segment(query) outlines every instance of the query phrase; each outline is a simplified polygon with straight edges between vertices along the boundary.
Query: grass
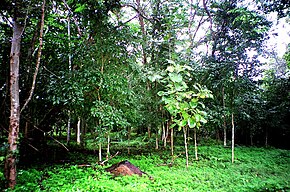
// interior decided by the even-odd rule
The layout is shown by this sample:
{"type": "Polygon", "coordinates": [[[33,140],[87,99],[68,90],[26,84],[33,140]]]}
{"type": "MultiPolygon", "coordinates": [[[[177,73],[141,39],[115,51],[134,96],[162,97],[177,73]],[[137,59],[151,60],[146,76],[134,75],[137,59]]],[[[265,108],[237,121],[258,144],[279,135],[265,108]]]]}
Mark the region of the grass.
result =
{"type": "Polygon", "coordinates": [[[61,192],[78,191],[127,192],[158,191],[163,192],[196,191],[200,192],[205,191],[223,192],[230,191],[290,191],[290,151],[277,149],[271,149],[248,147],[236,147],[236,159],[234,164],[231,163],[231,149],[215,145],[199,147],[199,161],[194,161],[194,149],[190,147],[190,165],[188,169],[185,168],[185,158],[182,152],[182,147],[176,149],[176,158],[172,167],[164,166],[160,164],[169,163],[171,159],[169,150],[161,150],[143,153],[141,151],[136,155],[129,156],[123,153],[111,160],[105,167],[126,159],[140,168],[155,179],[151,180],[147,177],[130,176],[120,177],[113,177],[104,171],[104,167],[94,164],[97,160],[97,155],[91,155],[78,153],[70,154],[70,158],[74,162],[63,164],[39,165],[33,168],[19,170],[18,183],[14,191],[42,191],[61,192]],[[89,167],[78,167],[79,163],[87,163],[93,165],[89,167]]]}

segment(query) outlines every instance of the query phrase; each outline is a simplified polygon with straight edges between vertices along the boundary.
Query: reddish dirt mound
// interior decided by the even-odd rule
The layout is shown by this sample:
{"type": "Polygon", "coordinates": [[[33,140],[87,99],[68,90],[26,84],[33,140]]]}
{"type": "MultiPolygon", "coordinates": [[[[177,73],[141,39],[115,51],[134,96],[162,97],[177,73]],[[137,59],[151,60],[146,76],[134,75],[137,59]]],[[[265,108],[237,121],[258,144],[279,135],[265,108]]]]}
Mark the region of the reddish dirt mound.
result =
{"type": "Polygon", "coordinates": [[[125,160],[113,165],[112,166],[105,169],[106,171],[111,173],[115,176],[119,176],[120,175],[124,176],[127,175],[131,175],[135,174],[141,176],[147,173],[142,172],[139,168],[135,166],[131,163],[129,161],[125,160]]]}

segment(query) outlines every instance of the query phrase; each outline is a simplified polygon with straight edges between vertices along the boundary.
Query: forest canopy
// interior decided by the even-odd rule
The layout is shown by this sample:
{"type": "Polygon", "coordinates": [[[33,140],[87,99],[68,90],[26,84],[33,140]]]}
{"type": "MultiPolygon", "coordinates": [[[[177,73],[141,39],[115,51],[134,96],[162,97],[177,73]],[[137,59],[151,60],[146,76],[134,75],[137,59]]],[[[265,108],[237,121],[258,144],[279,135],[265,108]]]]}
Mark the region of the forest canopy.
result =
{"type": "Polygon", "coordinates": [[[275,13],[289,25],[289,1],[268,1],[260,0],[244,2],[237,0],[192,0],[188,1],[172,0],[167,1],[113,0],[64,0],[60,1],[50,0],[36,1],[18,0],[14,1],[4,0],[0,6],[0,118],[0,136],[5,164],[5,174],[11,188],[16,184],[16,162],[26,161],[27,155],[45,151],[49,140],[67,150],[74,146],[98,149],[107,145],[109,154],[109,143],[114,142],[147,141],[155,144],[155,148],[166,145],[170,141],[173,156],[174,138],[182,137],[187,151],[187,142],[192,139],[195,145],[195,156],[198,160],[197,146],[199,141],[211,138],[219,141],[225,146],[237,144],[242,145],[269,146],[286,149],[290,149],[290,124],[289,120],[290,112],[289,78],[290,48],[280,57],[277,49],[267,45],[268,40],[274,38],[270,28],[274,25],[268,18],[268,14],[275,13]]]}

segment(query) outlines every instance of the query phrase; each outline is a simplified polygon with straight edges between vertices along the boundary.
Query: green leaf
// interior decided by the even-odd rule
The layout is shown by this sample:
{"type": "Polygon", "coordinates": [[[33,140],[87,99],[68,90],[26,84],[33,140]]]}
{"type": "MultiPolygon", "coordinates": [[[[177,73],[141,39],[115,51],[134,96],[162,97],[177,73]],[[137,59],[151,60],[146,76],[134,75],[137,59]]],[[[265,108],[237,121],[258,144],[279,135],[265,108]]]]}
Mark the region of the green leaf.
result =
{"type": "Polygon", "coordinates": [[[168,66],[167,69],[167,71],[171,72],[170,73],[174,72],[174,67],[172,66],[168,66]]]}
{"type": "Polygon", "coordinates": [[[81,5],[80,4],[76,5],[80,7],[78,7],[73,11],[76,13],[78,13],[83,12],[86,7],[86,5],[85,4],[81,5]]]}
{"type": "MultiPolygon", "coordinates": [[[[161,96],[165,95],[165,92],[164,91],[161,91],[157,92],[158,97],[159,96],[161,96]]],[[[163,98],[162,99],[163,101],[163,98]]]]}
{"type": "MultiPolygon", "coordinates": [[[[175,65],[175,62],[173,60],[167,59],[167,61],[170,65],[171,64],[175,65]]],[[[168,66],[173,68],[175,67],[172,66],[168,66]]],[[[167,69],[168,69],[168,68],[167,67],[167,69]]],[[[171,72],[172,72],[172,71],[171,70],[171,72]]]]}
{"type": "Polygon", "coordinates": [[[149,81],[154,82],[163,78],[161,75],[157,74],[152,74],[154,75],[148,76],[149,81]]]}
{"type": "Polygon", "coordinates": [[[170,80],[177,83],[182,82],[183,79],[181,75],[179,74],[174,73],[170,73],[169,76],[170,80]]]}
{"type": "Polygon", "coordinates": [[[192,108],[196,108],[198,105],[198,99],[193,98],[189,103],[190,107],[192,108]]]}
{"type": "Polygon", "coordinates": [[[204,111],[199,111],[199,113],[203,116],[207,116],[207,113],[204,111]]]}
{"type": "Polygon", "coordinates": [[[198,122],[201,120],[202,116],[200,114],[196,114],[194,115],[197,123],[198,122]]]}
{"type": "Polygon", "coordinates": [[[196,120],[192,117],[188,119],[188,125],[190,128],[194,128],[196,125],[196,120]]]}
{"type": "Polygon", "coordinates": [[[187,111],[189,108],[189,106],[187,102],[182,102],[184,103],[180,103],[180,109],[183,111],[187,111]]]}
{"type": "Polygon", "coordinates": [[[183,111],[182,114],[183,119],[187,120],[188,118],[189,120],[189,114],[187,112],[183,111]]]}
{"type": "Polygon", "coordinates": [[[207,120],[203,117],[201,116],[200,122],[205,123],[207,123],[207,120]]]}
{"type": "Polygon", "coordinates": [[[183,126],[187,125],[187,121],[185,120],[181,120],[183,121],[179,121],[179,127],[185,127],[183,126]]]}

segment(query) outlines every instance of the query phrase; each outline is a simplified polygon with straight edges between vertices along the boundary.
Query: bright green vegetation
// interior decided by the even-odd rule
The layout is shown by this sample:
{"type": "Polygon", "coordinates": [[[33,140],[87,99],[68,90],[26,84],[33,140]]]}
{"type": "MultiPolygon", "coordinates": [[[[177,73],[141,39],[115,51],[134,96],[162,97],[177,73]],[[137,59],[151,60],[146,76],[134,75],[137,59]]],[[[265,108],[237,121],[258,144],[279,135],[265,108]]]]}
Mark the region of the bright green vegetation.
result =
{"type": "Polygon", "coordinates": [[[285,1],[255,0],[244,1],[238,0],[87,0],[1,0],[0,7],[0,168],[1,189],[7,188],[18,191],[190,191],[258,191],[288,189],[289,152],[271,149],[239,148],[235,151],[234,146],[272,147],[290,150],[290,93],[290,43],[285,39],[284,44],[289,43],[287,52],[281,51],[285,45],[273,45],[266,40],[282,37],[275,29],[280,25],[285,26],[282,31],[289,34],[290,4],[285,1]],[[114,178],[103,171],[105,167],[101,167],[95,162],[101,162],[119,150],[123,153],[107,162],[113,164],[126,158],[154,177],[154,181],[144,178],[134,177],[114,178]],[[226,147],[232,146],[232,150],[202,143],[206,139],[213,139],[226,147]],[[267,14],[272,12],[280,17],[270,20],[267,14]],[[174,159],[173,167],[160,166],[174,159]],[[162,151],[163,145],[168,148],[162,151]],[[130,151],[131,156],[125,156],[130,151]]]}
{"type": "Polygon", "coordinates": [[[185,157],[182,149],[178,150],[181,153],[176,153],[177,157],[174,162],[172,167],[163,165],[170,163],[171,159],[168,151],[157,151],[150,153],[140,153],[136,155],[127,156],[122,154],[109,161],[105,167],[93,164],[97,161],[97,156],[87,155],[77,153],[70,157],[75,160],[68,164],[48,165],[19,171],[18,183],[14,191],[59,191],[119,191],[117,192],[142,191],[285,191],[290,190],[290,152],[286,150],[258,148],[250,147],[236,147],[236,160],[234,164],[230,162],[232,150],[215,145],[209,146],[200,146],[200,161],[193,161],[194,149],[190,147],[189,150],[190,157],[188,170],[185,167],[185,157]],[[154,178],[152,181],[146,176],[141,177],[137,176],[113,177],[104,171],[104,168],[126,159],[154,178]],[[89,167],[79,167],[84,163],[93,165],[89,167]]]}

